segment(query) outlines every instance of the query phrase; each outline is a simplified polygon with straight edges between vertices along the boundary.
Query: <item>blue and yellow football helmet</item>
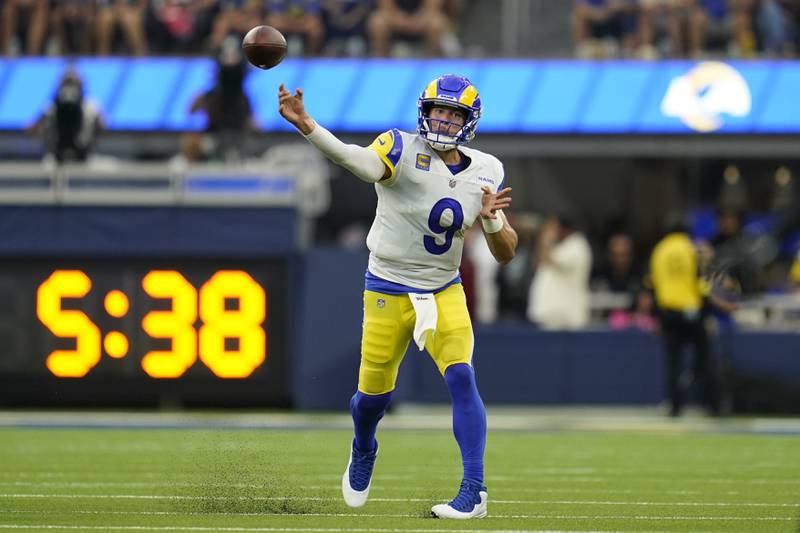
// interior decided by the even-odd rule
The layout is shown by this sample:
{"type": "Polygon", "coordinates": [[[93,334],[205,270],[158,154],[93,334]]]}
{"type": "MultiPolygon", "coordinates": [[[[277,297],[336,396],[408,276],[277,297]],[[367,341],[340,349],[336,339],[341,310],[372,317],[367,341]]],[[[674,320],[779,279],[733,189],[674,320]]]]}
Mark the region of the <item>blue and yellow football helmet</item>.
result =
{"type": "Polygon", "coordinates": [[[459,145],[465,144],[474,138],[477,124],[482,112],[481,100],[477,90],[472,84],[468,78],[452,74],[448,74],[439,77],[429,83],[418,100],[418,117],[417,132],[434,149],[444,151],[452,149],[459,145]],[[453,107],[464,112],[467,119],[456,136],[452,136],[432,131],[429,122],[430,109],[435,105],[453,107]]]}

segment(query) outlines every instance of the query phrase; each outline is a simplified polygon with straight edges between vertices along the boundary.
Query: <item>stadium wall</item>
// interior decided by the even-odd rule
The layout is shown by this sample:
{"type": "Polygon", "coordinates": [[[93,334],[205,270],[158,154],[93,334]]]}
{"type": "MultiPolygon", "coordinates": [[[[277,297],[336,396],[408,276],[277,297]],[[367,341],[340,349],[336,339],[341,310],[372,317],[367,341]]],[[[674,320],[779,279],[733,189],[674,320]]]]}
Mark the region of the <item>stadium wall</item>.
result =
{"type": "MultiPolygon", "coordinates": [[[[355,389],[360,349],[363,280],[367,253],[331,247],[298,250],[292,238],[293,210],[268,208],[154,208],[83,206],[10,206],[0,209],[0,229],[5,237],[0,248],[0,293],[3,299],[0,308],[0,405],[39,405],[292,406],[302,409],[343,410],[355,389]],[[268,358],[249,378],[224,380],[199,359],[181,375],[167,380],[146,375],[141,364],[142,353],[159,345],[143,333],[140,319],[149,311],[167,308],[142,291],[142,276],[148,271],[167,269],[180,271],[201,297],[212,273],[234,269],[247,271],[266,290],[268,358]],[[45,366],[48,352],[69,344],[69,333],[59,340],[43,328],[36,292],[55,269],[83,269],[95,285],[86,297],[64,297],[60,302],[62,310],[83,310],[104,334],[118,328],[138,351],[120,359],[103,356],[83,377],[54,377],[45,366]],[[131,299],[132,314],[117,320],[104,313],[103,297],[109,289],[124,290],[131,299]]],[[[474,362],[484,399],[490,404],[593,404],[652,405],[664,398],[660,339],[641,332],[584,331],[567,333],[539,331],[524,323],[477,326],[474,362]]],[[[717,342],[726,371],[728,394],[739,411],[800,411],[800,337],[799,333],[735,332],[717,342]]],[[[400,402],[449,402],[448,395],[430,358],[411,347],[400,372],[396,399],[400,402]]],[[[200,318],[192,327],[202,327],[200,318]]]]}
{"type": "MultiPolygon", "coordinates": [[[[605,330],[573,332],[538,331],[527,323],[476,326],[474,363],[482,396],[489,404],[585,404],[656,405],[664,398],[661,339],[639,331],[615,332],[605,330]]],[[[304,293],[299,311],[297,351],[293,356],[294,380],[294,406],[304,409],[345,410],[356,385],[360,347],[363,277],[367,261],[366,253],[330,248],[316,248],[305,254],[304,293]]],[[[732,408],[740,412],[800,412],[800,333],[735,332],[717,342],[716,359],[724,373],[724,393],[732,408]]],[[[449,399],[445,386],[429,356],[412,346],[408,351],[398,378],[396,402],[447,403],[449,399]]]]}

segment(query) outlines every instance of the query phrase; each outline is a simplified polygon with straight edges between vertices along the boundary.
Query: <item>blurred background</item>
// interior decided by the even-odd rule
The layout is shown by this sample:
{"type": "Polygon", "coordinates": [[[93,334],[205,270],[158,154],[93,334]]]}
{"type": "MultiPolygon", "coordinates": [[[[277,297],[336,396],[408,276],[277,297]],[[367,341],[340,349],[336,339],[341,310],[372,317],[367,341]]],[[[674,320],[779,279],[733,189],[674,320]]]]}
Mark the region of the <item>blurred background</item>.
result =
{"type": "MultiPolygon", "coordinates": [[[[515,202],[508,215],[520,238],[516,259],[504,267],[494,263],[479,231],[469,231],[461,270],[476,330],[475,365],[487,404],[659,406],[668,396],[665,340],[650,272],[652,250],[677,219],[693,243],[698,264],[697,281],[729,306],[704,306],[697,318],[710,344],[710,370],[716,377],[717,413],[800,413],[800,232],[796,173],[800,170],[800,32],[800,3],[796,0],[239,0],[3,0],[0,50],[0,406],[284,407],[341,410],[356,387],[366,237],[377,204],[374,190],[318,155],[277,113],[277,86],[303,87],[309,113],[345,141],[365,145],[387,128],[415,131],[417,98],[430,80],[449,71],[468,76],[480,91],[484,109],[473,146],[501,159],[515,202]],[[247,65],[241,54],[241,37],[259,23],[273,25],[288,37],[289,58],[264,72],[247,65]],[[545,253],[575,237],[587,242],[564,286],[548,283],[545,253]]],[[[412,347],[400,372],[397,403],[448,403],[432,361],[412,347]]],[[[691,405],[706,398],[700,369],[688,349],[675,377],[691,405]]]]}

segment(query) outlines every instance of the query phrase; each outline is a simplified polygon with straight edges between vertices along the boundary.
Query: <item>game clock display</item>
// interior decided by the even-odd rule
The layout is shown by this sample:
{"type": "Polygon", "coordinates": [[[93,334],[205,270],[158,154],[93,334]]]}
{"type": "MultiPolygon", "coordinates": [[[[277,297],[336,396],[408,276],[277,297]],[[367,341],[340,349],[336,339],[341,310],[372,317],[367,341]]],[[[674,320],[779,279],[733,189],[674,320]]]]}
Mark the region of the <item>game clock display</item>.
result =
{"type": "MultiPolygon", "coordinates": [[[[238,394],[262,392],[262,399],[288,396],[286,380],[287,269],[284,261],[227,261],[193,259],[181,261],[137,260],[131,261],[65,260],[4,261],[0,269],[0,346],[0,383],[44,381],[57,391],[59,383],[91,382],[122,385],[142,384],[149,393],[160,391],[186,391],[185,384],[200,385],[212,405],[215,385],[222,385],[221,390],[234,390],[224,382],[259,384],[264,388],[239,387],[238,394]]],[[[107,387],[103,395],[114,393],[107,387]]]]}

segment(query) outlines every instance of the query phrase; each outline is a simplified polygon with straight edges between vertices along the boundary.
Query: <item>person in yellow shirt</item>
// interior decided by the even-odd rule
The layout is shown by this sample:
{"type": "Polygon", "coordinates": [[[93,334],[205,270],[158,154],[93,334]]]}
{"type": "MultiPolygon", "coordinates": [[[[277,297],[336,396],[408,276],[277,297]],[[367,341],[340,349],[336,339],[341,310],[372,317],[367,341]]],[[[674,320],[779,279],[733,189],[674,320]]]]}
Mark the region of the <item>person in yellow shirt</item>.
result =
{"type": "Polygon", "coordinates": [[[698,252],[688,233],[688,228],[685,223],[676,221],[671,224],[665,237],[655,246],[650,259],[650,278],[661,320],[662,336],[665,344],[667,389],[671,405],[670,416],[680,416],[684,403],[684,393],[680,378],[683,346],[690,344],[694,351],[694,378],[700,389],[701,398],[711,415],[719,414],[718,388],[715,367],[711,360],[710,341],[705,325],[705,305],[707,301],[724,311],[733,311],[733,305],[711,295],[709,284],[702,278],[698,252]]]}
{"type": "Polygon", "coordinates": [[[796,257],[791,266],[789,274],[789,280],[790,286],[794,292],[800,292],[800,250],[798,250],[796,257]]]}

